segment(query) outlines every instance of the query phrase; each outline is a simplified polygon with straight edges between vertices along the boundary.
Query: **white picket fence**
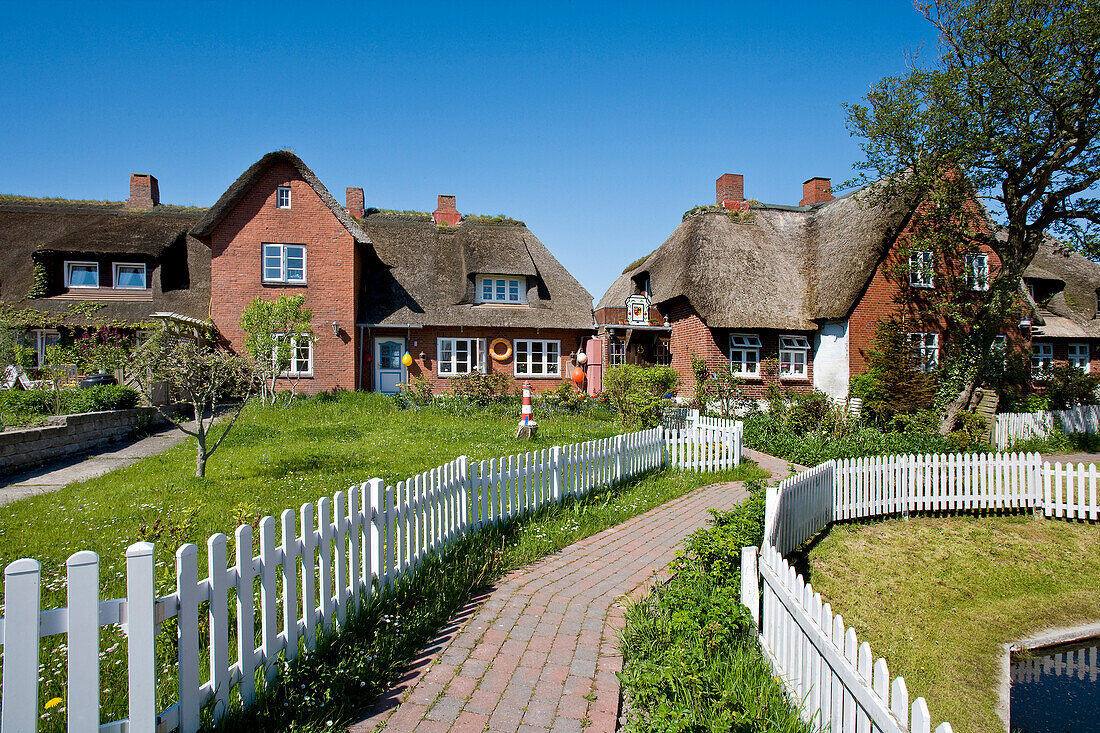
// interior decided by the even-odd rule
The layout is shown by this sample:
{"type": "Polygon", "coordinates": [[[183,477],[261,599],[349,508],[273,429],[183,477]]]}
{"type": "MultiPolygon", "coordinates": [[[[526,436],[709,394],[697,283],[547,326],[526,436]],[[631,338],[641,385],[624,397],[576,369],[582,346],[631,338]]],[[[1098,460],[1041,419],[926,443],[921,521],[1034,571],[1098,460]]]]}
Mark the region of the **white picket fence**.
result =
{"type": "MultiPolygon", "coordinates": [[[[933,511],[1036,511],[1049,518],[1091,521],[1100,519],[1095,464],[1066,465],[1043,463],[1039,454],[998,454],[906,455],[827,461],[767,489],[763,548],[744,548],[742,555],[742,602],[749,607],[760,627],[761,643],[794,699],[801,702],[804,719],[816,727],[839,733],[862,731],[929,731],[931,725],[924,699],[917,699],[910,710],[903,678],[890,680],[885,660],[873,661],[869,645],[859,644],[855,634],[787,563],[783,557],[835,521],[933,511]],[[763,618],[759,618],[761,593],[763,597],[763,618]]],[[[946,722],[936,729],[941,733],[952,729],[946,722]]]]}
{"type": "Polygon", "coordinates": [[[1016,442],[1033,438],[1047,438],[1059,423],[1066,433],[1100,433],[1100,405],[1081,405],[1066,410],[1054,411],[1042,411],[1031,413],[1006,413],[997,415],[994,430],[994,447],[1000,451],[1007,450],[1016,442]]]}
{"type": "MultiPolygon", "coordinates": [[[[758,565],[756,548],[744,548],[742,574],[742,598],[754,611],[758,609],[760,590],[756,585],[758,571],[762,584],[763,617],[758,619],[761,645],[792,699],[798,704],[804,721],[816,729],[847,733],[878,731],[886,733],[931,733],[931,720],[925,698],[917,698],[910,707],[907,688],[903,677],[891,678],[886,661],[882,657],[875,660],[867,642],[860,643],[853,628],[847,627],[841,614],[832,614],[831,607],[787,562],[774,548],[765,545],[760,551],[758,565]]],[[[935,733],[952,733],[951,724],[942,722],[935,733]]]]}
{"type": "Polygon", "coordinates": [[[201,709],[210,703],[215,720],[235,701],[247,707],[254,698],[257,672],[272,680],[280,656],[294,660],[300,648],[313,649],[319,630],[340,626],[365,597],[386,593],[399,579],[410,577],[429,555],[488,524],[505,522],[571,496],[581,496],[662,465],[705,471],[735,467],[740,462],[742,425],[730,422],[680,431],[650,430],[476,463],[462,457],[390,487],[376,478],[333,496],[259,521],[259,555],[253,556],[253,528],[247,525],[236,528],[233,558],[228,558],[226,534],[217,533],[206,541],[208,578],[198,580],[198,547],[187,543],[176,550],[176,591],[157,598],[153,543],[139,542],[126,549],[127,597],[105,600],[99,599],[99,559],[95,552],[79,551],[67,559],[68,607],[41,610],[41,566],[35,559],[17,559],[5,568],[5,616],[0,622],[3,656],[0,731],[9,733],[37,731],[39,716],[40,638],[67,634],[66,713],[70,733],[194,733],[199,727],[201,709]],[[127,640],[128,718],[100,725],[100,626],[122,624],[127,640]],[[177,618],[178,684],[176,703],[158,712],[154,642],[165,620],[177,618]],[[229,615],[229,597],[235,604],[235,620],[229,615]],[[205,671],[199,649],[207,649],[205,671]],[[258,621],[260,645],[254,645],[258,621]]]}

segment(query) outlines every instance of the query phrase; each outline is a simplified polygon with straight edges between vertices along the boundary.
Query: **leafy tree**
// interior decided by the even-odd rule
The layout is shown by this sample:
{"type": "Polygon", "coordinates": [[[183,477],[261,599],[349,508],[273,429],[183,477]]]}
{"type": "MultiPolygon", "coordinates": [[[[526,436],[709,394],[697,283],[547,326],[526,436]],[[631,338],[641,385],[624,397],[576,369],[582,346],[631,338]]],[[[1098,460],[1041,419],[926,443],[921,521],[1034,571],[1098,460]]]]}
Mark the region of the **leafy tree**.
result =
{"type": "MultiPolygon", "coordinates": [[[[305,298],[300,295],[290,296],[280,295],[277,300],[266,300],[258,296],[246,307],[242,314],[240,325],[248,335],[245,346],[255,363],[255,368],[261,383],[261,398],[266,405],[268,395],[274,405],[276,382],[279,376],[289,370],[294,355],[290,336],[295,337],[300,345],[304,340],[313,341],[312,323],[313,311],[304,306],[305,298]]],[[[292,395],[296,390],[298,379],[293,377],[292,395]]]]}
{"type": "Polygon", "coordinates": [[[884,179],[866,193],[873,201],[903,203],[918,247],[935,250],[940,260],[987,245],[999,256],[1001,266],[990,275],[989,289],[949,326],[948,358],[969,348],[979,356],[957,397],[947,406],[939,432],[948,433],[976,387],[995,334],[1018,302],[1020,278],[1048,231],[1091,254],[1100,254],[1100,200],[1096,197],[1100,167],[1100,0],[934,0],[916,5],[940,33],[939,55],[929,66],[914,65],[905,76],[887,77],[872,87],[863,104],[848,105],[850,131],[863,138],[860,182],[884,179]],[[989,227],[977,202],[985,202],[999,227],[989,227]]]}
{"type": "Polygon", "coordinates": [[[712,373],[704,360],[693,353],[691,357],[692,370],[694,379],[694,405],[705,415],[712,404],[718,416],[727,418],[736,416],[738,409],[745,407],[749,401],[745,396],[743,379],[735,375],[729,367],[725,366],[712,373]]]}
{"type": "Polygon", "coordinates": [[[208,458],[220,447],[238,418],[256,381],[255,367],[253,361],[179,336],[163,327],[133,354],[132,363],[135,379],[144,394],[162,416],[179,427],[183,432],[196,438],[196,477],[204,478],[208,458]],[[163,409],[154,401],[153,392],[157,382],[162,382],[191,405],[193,420],[190,424],[175,413],[163,409]],[[212,432],[218,405],[228,396],[240,396],[241,400],[216,438],[212,432]]]}

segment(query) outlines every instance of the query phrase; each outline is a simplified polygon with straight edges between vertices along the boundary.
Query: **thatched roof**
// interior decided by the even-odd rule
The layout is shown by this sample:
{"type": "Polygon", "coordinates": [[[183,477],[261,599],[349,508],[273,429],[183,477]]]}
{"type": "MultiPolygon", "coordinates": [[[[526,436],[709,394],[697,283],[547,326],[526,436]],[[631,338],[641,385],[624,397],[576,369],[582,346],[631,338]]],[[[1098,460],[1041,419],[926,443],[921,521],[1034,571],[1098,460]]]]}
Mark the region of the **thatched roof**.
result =
{"type": "Polygon", "coordinates": [[[188,234],[188,230],[206,211],[201,209],[160,206],[147,210],[129,210],[116,203],[70,203],[54,199],[42,200],[7,197],[0,199],[0,299],[19,308],[31,308],[48,313],[66,314],[72,302],[50,298],[26,299],[34,281],[34,263],[39,261],[51,268],[59,268],[64,260],[101,255],[113,258],[129,255],[150,265],[149,278],[153,301],[111,301],[96,314],[102,317],[130,322],[147,321],[150,314],[157,311],[169,311],[203,319],[209,319],[210,279],[210,250],[188,234]]]}
{"type": "Polygon", "coordinates": [[[336,200],[321,182],[314,172],[296,155],[289,151],[281,150],[268,153],[246,170],[225,192],[194,227],[191,232],[201,240],[208,241],[210,235],[219,222],[229,213],[241,198],[249,191],[264,172],[273,165],[283,163],[293,166],[354,238],[361,243],[368,243],[369,239],[363,230],[336,200]]]}
{"type": "Polygon", "coordinates": [[[865,197],[852,194],[815,207],[761,206],[751,209],[751,221],[736,221],[725,213],[707,212],[687,218],[655,252],[622,274],[603,296],[597,307],[619,307],[635,289],[636,279],[648,272],[654,305],[659,305],[678,297],[686,298],[709,326],[721,328],[746,328],[816,330],[815,321],[847,317],[873,273],[877,263],[892,243],[903,217],[900,210],[888,211],[867,202],[865,197]]]}
{"type": "Polygon", "coordinates": [[[362,246],[364,263],[360,291],[359,323],[372,324],[592,329],[592,297],[523,224],[493,224],[465,221],[456,226],[437,226],[427,217],[372,213],[363,221],[372,244],[362,246]],[[527,305],[475,305],[475,283],[477,274],[526,275],[528,282],[527,305]]]}
{"type": "Polygon", "coordinates": [[[1040,289],[1048,291],[1053,290],[1053,294],[1044,297],[1040,295],[1036,313],[1043,324],[1036,326],[1033,336],[1037,337],[1100,338],[1100,321],[1097,317],[1097,291],[1100,287],[1100,265],[1052,239],[1047,239],[1040,246],[1034,259],[1025,272],[1024,279],[1048,281],[1053,287],[1040,289]]]}

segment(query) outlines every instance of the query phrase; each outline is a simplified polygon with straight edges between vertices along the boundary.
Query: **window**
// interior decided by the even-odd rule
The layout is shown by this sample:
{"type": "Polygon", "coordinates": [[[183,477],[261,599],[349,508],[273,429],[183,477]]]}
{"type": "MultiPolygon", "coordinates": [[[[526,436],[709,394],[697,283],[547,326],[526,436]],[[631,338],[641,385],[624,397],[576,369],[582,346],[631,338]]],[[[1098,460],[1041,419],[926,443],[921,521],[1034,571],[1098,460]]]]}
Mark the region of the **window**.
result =
{"type": "MultiPolygon", "coordinates": [[[[1025,285],[1029,296],[1032,301],[1036,301],[1036,295],[1035,286],[1033,282],[1026,282],[1025,285]]],[[[1100,304],[1100,291],[1098,291],[1098,304],[1100,304]]]]}
{"type": "Polygon", "coordinates": [[[938,333],[917,332],[908,334],[910,349],[917,367],[921,371],[927,373],[934,371],[938,366],[938,333]]]}
{"type": "Polygon", "coordinates": [[[483,302],[514,303],[526,303],[526,278],[521,278],[498,276],[486,276],[478,278],[478,301],[483,302]]]}
{"type": "Polygon", "coordinates": [[[146,264],[114,263],[113,286],[116,289],[139,289],[143,290],[147,288],[146,264]]]}
{"type": "MultiPolygon", "coordinates": [[[[289,338],[282,334],[277,334],[276,338],[280,340],[288,340],[290,344],[289,364],[286,370],[280,373],[280,376],[295,377],[312,376],[312,350],[313,338],[307,335],[289,338]]],[[[273,354],[274,363],[277,355],[273,354]]]]}
{"type": "Polygon", "coordinates": [[[984,254],[967,254],[965,257],[967,284],[970,289],[978,291],[984,291],[989,289],[989,276],[988,255],[984,254]]]}
{"type": "Polygon", "coordinates": [[[608,367],[615,366],[624,364],[626,359],[625,342],[615,337],[611,337],[608,342],[608,367]]]}
{"type": "Polygon", "coordinates": [[[439,376],[455,376],[476,371],[485,372],[485,348],[483,340],[470,338],[439,338],[437,341],[438,355],[437,359],[439,376]]]}
{"type": "Polygon", "coordinates": [[[1085,373],[1089,373],[1090,369],[1090,348],[1088,343],[1070,343],[1068,347],[1068,362],[1070,366],[1076,367],[1085,373]]]}
{"type": "Polygon", "coordinates": [[[751,377],[760,377],[760,356],[761,342],[758,336],[753,334],[731,334],[730,339],[730,349],[731,371],[735,374],[751,377]]]}
{"type": "Polygon", "coordinates": [[[1049,342],[1032,342],[1031,365],[1032,375],[1036,375],[1049,372],[1052,368],[1053,364],[1053,343],[1049,342]]]}
{"type": "Polygon", "coordinates": [[[306,284],[306,250],[304,245],[263,244],[263,282],[282,282],[290,284],[306,284]]]}
{"type": "Polygon", "coordinates": [[[780,375],[785,377],[804,378],[808,377],[807,366],[807,359],[810,346],[805,336],[780,336],[780,375]]]}
{"type": "Polygon", "coordinates": [[[291,190],[289,186],[277,186],[276,203],[276,208],[283,209],[291,209],[291,190]]]}
{"type": "Polygon", "coordinates": [[[36,367],[41,368],[45,365],[46,359],[46,351],[48,347],[58,344],[60,339],[60,335],[58,331],[51,329],[36,329],[32,331],[34,342],[34,346],[37,360],[36,367]]]}
{"type": "Polygon", "coordinates": [[[933,287],[934,283],[934,253],[931,251],[916,251],[910,254],[909,263],[909,280],[911,285],[917,287],[933,287]]]}
{"type": "Polygon", "coordinates": [[[65,262],[65,286],[68,288],[99,288],[99,275],[98,264],[93,262],[65,262]]]}
{"type": "Polygon", "coordinates": [[[523,340],[517,339],[514,343],[514,374],[518,377],[524,376],[541,377],[561,377],[560,355],[561,351],[560,341],[554,340],[523,340]]]}

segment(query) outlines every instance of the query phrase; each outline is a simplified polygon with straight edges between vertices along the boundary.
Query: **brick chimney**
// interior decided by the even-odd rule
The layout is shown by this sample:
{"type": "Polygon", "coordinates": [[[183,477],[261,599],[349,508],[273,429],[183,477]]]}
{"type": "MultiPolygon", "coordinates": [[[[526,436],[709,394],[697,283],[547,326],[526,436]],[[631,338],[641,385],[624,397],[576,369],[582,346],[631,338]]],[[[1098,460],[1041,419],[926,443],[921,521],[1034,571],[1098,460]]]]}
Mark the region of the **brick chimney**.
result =
{"type": "Polygon", "coordinates": [[[364,192],[361,187],[346,187],[346,211],[350,214],[361,219],[365,216],[365,203],[364,192]]]}
{"type": "Polygon", "coordinates": [[[125,208],[151,208],[160,204],[158,181],[154,176],[147,174],[141,174],[133,173],[130,180],[130,196],[125,202],[125,208]]]}
{"type": "Polygon", "coordinates": [[[443,223],[451,225],[457,225],[461,220],[461,216],[456,207],[456,197],[453,195],[438,195],[437,200],[437,208],[433,213],[433,220],[437,225],[443,223]]]}
{"type": "Polygon", "coordinates": [[[831,182],[829,178],[817,177],[813,177],[803,183],[803,197],[799,204],[800,206],[815,205],[824,203],[835,199],[831,192],[831,182]]]}
{"type": "Polygon", "coordinates": [[[739,174],[731,174],[727,173],[719,177],[716,181],[716,196],[717,204],[729,210],[737,209],[742,210],[747,209],[747,205],[744,199],[743,186],[743,176],[739,174]]]}

